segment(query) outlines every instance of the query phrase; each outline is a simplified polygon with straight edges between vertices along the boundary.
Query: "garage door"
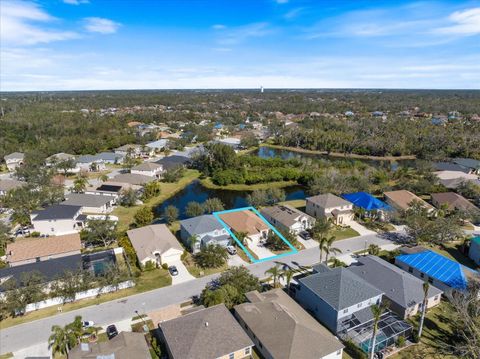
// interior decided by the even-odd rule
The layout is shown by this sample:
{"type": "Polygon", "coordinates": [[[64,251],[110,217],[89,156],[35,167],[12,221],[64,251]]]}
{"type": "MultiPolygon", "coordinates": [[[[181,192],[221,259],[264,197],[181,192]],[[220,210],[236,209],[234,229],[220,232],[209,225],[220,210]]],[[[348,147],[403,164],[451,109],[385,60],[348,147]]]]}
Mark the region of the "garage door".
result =
{"type": "Polygon", "coordinates": [[[180,261],[181,259],[181,254],[173,253],[166,253],[162,255],[161,256],[161,264],[168,263],[166,264],[170,265],[170,263],[180,261]]]}

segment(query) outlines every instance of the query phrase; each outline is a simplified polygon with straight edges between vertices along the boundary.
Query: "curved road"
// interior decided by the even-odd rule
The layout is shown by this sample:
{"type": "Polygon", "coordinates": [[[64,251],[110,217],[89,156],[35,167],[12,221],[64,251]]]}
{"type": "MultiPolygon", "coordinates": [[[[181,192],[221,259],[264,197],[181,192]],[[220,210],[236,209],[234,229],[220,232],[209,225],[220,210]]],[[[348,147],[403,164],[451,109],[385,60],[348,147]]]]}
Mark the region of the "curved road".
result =
{"type": "MultiPolygon", "coordinates": [[[[199,295],[206,284],[219,274],[215,274],[175,285],[165,287],[97,305],[59,314],[45,318],[0,330],[0,354],[17,351],[26,347],[46,343],[50,334],[52,325],[64,325],[73,321],[75,315],[81,315],[84,319],[92,320],[97,324],[103,326],[132,318],[135,314],[135,310],[149,312],[172,304],[184,302],[195,295],[199,295]]],[[[395,233],[390,233],[388,237],[379,235],[368,235],[356,237],[335,242],[335,246],[342,250],[342,255],[359,251],[364,249],[371,244],[382,246],[390,246],[395,243],[395,233]]],[[[296,254],[281,259],[277,262],[295,267],[312,265],[319,262],[319,249],[316,247],[303,250],[296,254]]],[[[246,267],[255,275],[260,278],[265,278],[265,271],[275,265],[275,260],[254,264],[250,264],[246,267]]]]}

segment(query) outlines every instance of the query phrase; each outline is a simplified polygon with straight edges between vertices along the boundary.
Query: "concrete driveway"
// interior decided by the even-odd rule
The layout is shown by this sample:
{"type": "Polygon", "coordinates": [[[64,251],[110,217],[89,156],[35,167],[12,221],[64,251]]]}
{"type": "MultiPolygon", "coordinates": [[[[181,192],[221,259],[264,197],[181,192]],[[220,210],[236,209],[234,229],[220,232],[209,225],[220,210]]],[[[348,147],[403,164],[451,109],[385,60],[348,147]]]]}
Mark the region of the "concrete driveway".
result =
{"type": "MultiPolygon", "coordinates": [[[[237,254],[238,255],[229,255],[228,262],[228,266],[244,266],[250,264],[246,262],[237,254]]],[[[237,249],[240,250],[242,249],[237,249]]]]}
{"type": "Polygon", "coordinates": [[[347,224],[349,224],[349,226],[360,234],[360,236],[370,235],[374,235],[377,234],[376,232],[368,229],[362,225],[355,221],[351,221],[347,224]]]}
{"type": "Polygon", "coordinates": [[[176,285],[177,284],[186,282],[195,279],[195,277],[190,274],[185,266],[181,260],[177,261],[175,261],[168,264],[171,265],[175,265],[178,271],[178,275],[174,276],[172,276],[172,285],[176,285]]]}
{"type": "Polygon", "coordinates": [[[302,238],[299,236],[297,236],[297,241],[302,244],[305,248],[306,249],[317,247],[318,247],[318,242],[313,239],[310,239],[306,240],[302,238]]]}

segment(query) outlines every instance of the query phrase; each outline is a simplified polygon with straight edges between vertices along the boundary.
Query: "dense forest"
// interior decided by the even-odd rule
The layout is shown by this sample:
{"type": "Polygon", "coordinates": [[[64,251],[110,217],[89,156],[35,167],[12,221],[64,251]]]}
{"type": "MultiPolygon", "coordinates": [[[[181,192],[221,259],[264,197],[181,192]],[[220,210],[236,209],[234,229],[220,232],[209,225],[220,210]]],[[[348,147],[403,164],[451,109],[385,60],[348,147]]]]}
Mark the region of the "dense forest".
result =
{"type": "Polygon", "coordinates": [[[58,152],[81,154],[93,153],[114,148],[129,142],[143,142],[146,138],[136,138],[135,131],[127,126],[128,122],[165,123],[175,129],[180,121],[186,123],[188,131],[202,135],[200,140],[206,140],[214,123],[221,122],[228,128],[233,128],[247,119],[260,121],[269,128],[274,135],[274,141],[279,144],[317,150],[376,155],[397,155],[414,154],[421,158],[437,158],[458,156],[480,158],[480,91],[380,90],[268,90],[264,93],[252,90],[212,91],[105,91],[0,93],[0,156],[16,151],[39,151],[48,155],[58,152]],[[431,116],[446,116],[453,112],[459,112],[454,118],[441,125],[432,124],[431,116]],[[287,128],[279,116],[291,115],[298,126],[287,128]],[[384,117],[372,117],[374,110],[385,113],[384,117]],[[212,122],[205,127],[196,125],[205,119],[212,122]],[[354,116],[343,116],[348,111],[354,112],[354,116]]]}

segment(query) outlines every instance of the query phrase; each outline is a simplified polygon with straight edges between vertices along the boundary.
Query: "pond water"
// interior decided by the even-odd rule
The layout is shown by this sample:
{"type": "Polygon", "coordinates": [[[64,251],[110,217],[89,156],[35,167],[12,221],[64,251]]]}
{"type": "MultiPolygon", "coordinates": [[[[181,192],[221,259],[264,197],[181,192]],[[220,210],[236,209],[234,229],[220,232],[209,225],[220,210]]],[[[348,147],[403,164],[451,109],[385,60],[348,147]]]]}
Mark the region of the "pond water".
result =
{"type": "Polygon", "coordinates": [[[305,158],[320,159],[327,160],[332,162],[341,161],[358,161],[363,162],[371,166],[376,167],[381,167],[386,168],[390,167],[390,169],[395,170],[400,166],[414,166],[416,161],[412,160],[386,161],[380,160],[354,159],[349,159],[324,155],[315,154],[309,153],[304,153],[282,149],[279,149],[266,146],[263,146],[253,153],[259,157],[264,158],[272,158],[279,157],[285,160],[292,159],[300,159],[305,158]]]}
{"type": "MultiPolygon", "coordinates": [[[[179,211],[179,219],[183,219],[188,218],[185,213],[185,210],[188,202],[195,201],[201,203],[205,202],[209,198],[217,197],[223,202],[225,209],[231,209],[244,207],[248,205],[246,198],[249,193],[248,191],[239,191],[212,189],[205,188],[199,181],[194,181],[179,192],[155,208],[156,217],[161,217],[165,208],[169,205],[175,206],[179,211]]],[[[301,186],[291,186],[284,188],[287,200],[304,199],[306,195],[301,186]]]]}

